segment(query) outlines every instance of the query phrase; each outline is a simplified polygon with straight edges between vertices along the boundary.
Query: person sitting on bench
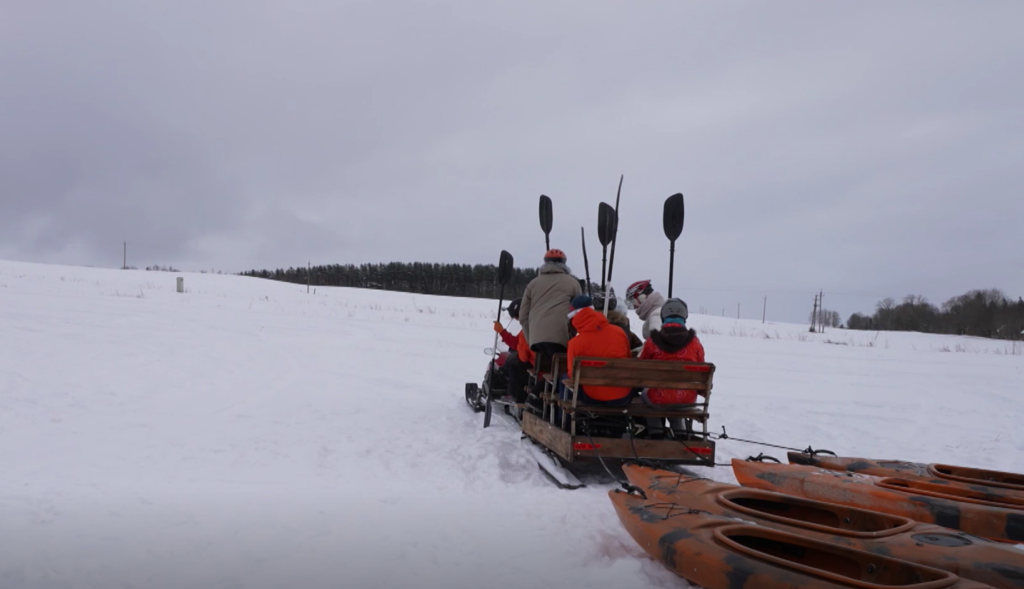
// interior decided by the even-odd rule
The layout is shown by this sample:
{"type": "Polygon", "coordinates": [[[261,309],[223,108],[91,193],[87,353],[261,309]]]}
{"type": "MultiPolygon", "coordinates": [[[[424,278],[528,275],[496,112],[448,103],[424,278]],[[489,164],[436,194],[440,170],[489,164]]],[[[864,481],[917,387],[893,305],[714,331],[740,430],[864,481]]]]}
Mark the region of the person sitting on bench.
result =
{"type": "Polygon", "coordinates": [[[535,354],[533,365],[538,377],[532,393],[539,396],[544,386],[543,374],[550,370],[553,355],[566,352],[569,335],[568,326],[564,318],[571,300],[582,293],[580,285],[566,264],[566,254],[560,249],[551,249],[544,255],[544,264],[538,269],[538,274],[527,286],[522,297],[519,312],[522,329],[531,351],[535,354]]]}
{"type": "MultiPolygon", "coordinates": [[[[528,375],[527,370],[533,367],[534,353],[529,349],[523,329],[517,336],[513,336],[499,321],[494,321],[494,330],[498,333],[502,340],[515,354],[510,355],[502,370],[506,372],[508,383],[508,401],[520,404],[525,402],[527,395],[526,387],[528,375]]],[[[512,319],[519,320],[521,299],[515,299],[509,304],[507,311],[512,319]]]]}
{"type": "MultiPolygon", "coordinates": [[[[569,318],[578,334],[568,341],[567,358],[567,371],[564,376],[571,379],[574,361],[576,357],[631,358],[631,354],[629,338],[622,329],[611,324],[605,316],[593,308],[593,300],[588,295],[580,295],[571,300],[569,318]]],[[[577,404],[589,404],[619,406],[628,404],[633,398],[632,389],[627,387],[608,387],[590,386],[585,389],[581,386],[577,392],[577,404]]],[[[571,398],[572,393],[560,385],[562,400],[571,398]]]]}
{"type": "MultiPolygon", "coordinates": [[[[627,314],[617,308],[617,300],[614,289],[610,287],[608,289],[608,311],[606,316],[611,324],[620,327],[626,333],[629,338],[631,350],[638,354],[644,343],[640,338],[631,331],[630,321],[627,314]]],[[[605,293],[601,292],[599,285],[593,282],[591,290],[593,293],[594,308],[598,311],[603,313],[605,302],[605,293]]]]}
{"type": "MultiPolygon", "coordinates": [[[[650,337],[645,343],[639,358],[646,359],[699,363],[705,363],[705,352],[702,344],[693,329],[687,328],[688,308],[685,302],[678,298],[667,299],[660,311],[661,325],[650,332],[650,337]]],[[[676,389],[649,389],[641,394],[641,398],[650,405],[663,406],[672,405],[692,406],[697,400],[697,391],[676,389]]],[[[652,437],[663,433],[663,418],[648,418],[648,431],[652,437]]],[[[683,420],[679,418],[671,418],[668,423],[673,430],[683,431],[683,420]]]]}

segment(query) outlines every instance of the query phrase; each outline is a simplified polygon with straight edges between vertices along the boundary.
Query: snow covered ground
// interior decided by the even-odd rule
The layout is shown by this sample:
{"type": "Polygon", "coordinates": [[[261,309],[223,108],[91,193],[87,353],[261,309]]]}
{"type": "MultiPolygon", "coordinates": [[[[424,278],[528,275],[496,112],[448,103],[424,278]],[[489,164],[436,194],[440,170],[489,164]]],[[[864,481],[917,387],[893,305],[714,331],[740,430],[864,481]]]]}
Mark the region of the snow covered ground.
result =
{"type": "MultiPolygon", "coordinates": [[[[0,586],[41,588],[518,587],[683,587],[687,584],[650,559],[620,527],[606,495],[610,485],[563,492],[553,487],[519,447],[519,435],[503,418],[486,431],[462,399],[464,383],[481,380],[495,302],[348,289],[316,288],[231,276],[96,269],[0,262],[0,586]],[[186,294],[175,293],[175,276],[185,276],[186,294]]],[[[803,448],[809,444],[845,455],[944,462],[1024,472],[1024,348],[1019,344],[959,337],[843,331],[809,335],[805,326],[693,316],[710,360],[719,366],[712,401],[713,429],[726,425],[730,435],[803,448]]],[[[723,440],[718,459],[785,452],[723,440]]],[[[702,470],[718,480],[734,481],[728,467],[702,470]]]]}

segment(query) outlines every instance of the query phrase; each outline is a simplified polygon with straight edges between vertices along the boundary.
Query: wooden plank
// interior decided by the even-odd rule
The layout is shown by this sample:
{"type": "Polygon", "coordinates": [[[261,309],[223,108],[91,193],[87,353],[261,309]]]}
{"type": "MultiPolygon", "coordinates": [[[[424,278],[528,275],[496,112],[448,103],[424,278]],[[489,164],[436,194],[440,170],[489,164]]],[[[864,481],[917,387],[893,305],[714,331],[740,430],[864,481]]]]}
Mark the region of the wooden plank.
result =
{"type": "MultiPolygon", "coordinates": [[[[630,439],[610,438],[593,438],[593,444],[598,448],[588,449],[584,446],[574,445],[574,454],[579,459],[596,459],[599,455],[603,458],[633,459],[637,458],[655,459],[684,464],[703,464],[709,459],[713,461],[715,456],[715,441],[688,440],[684,443],[676,440],[656,440],[634,439],[631,444],[630,439]],[[710,454],[695,454],[689,449],[708,450],[710,454]]],[[[576,444],[591,445],[591,439],[585,436],[577,436],[575,440],[576,444]]]]}
{"type": "Polygon", "coordinates": [[[557,373],[564,371],[567,363],[567,354],[563,353],[557,353],[552,356],[552,372],[557,373]]]}
{"type": "MultiPolygon", "coordinates": [[[[607,366],[635,366],[647,364],[654,365],[659,365],[667,363],[663,360],[624,358],[590,357],[578,357],[573,360],[582,364],[599,364],[607,366]]],[[[666,364],[679,367],[689,367],[689,369],[703,371],[713,371],[715,365],[711,363],[687,362],[677,362],[673,361],[666,364]]]]}
{"type": "MultiPolygon", "coordinates": [[[[583,366],[577,367],[585,373],[602,373],[631,376],[656,375],[662,378],[674,377],[684,381],[705,383],[712,380],[712,374],[708,372],[701,372],[688,370],[683,367],[679,367],[670,361],[658,361],[656,366],[649,365],[645,366],[583,366]]],[[[577,368],[574,366],[574,373],[577,368]]]]}
{"type": "Polygon", "coordinates": [[[577,367],[588,368],[633,369],[644,371],[676,371],[710,374],[715,373],[715,365],[708,363],[696,363],[655,360],[647,360],[635,359],[582,357],[574,359],[574,372],[577,367]]]}
{"type": "Polygon", "coordinates": [[[618,415],[640,417],[657,417],[690,419],[700,422],[706,421],[711,415],[700,408],[677,410],[668,410],[650,407],[645,404],[634,404],[624,407],[606,407],[591,405],[584,405],[573,408],[569,402],[559,402],[565,412],[574,413],[601,415],[618,415]]]}
{"type": "Polygon", "coordinates": [[[572,435],[544,421],[532,413],[526,412],[523,417],[522,431],[536,441],[549,449],[568,462],[572,462],[574,458],[572,447],[572,435]]]}
{"type": "Polygon", "coordinates": [[[712,374],[708,372],[701,372],[688,370],[683,367],[677,367],[669,361],[659,361],[657,367],[649,365],[645,366],[582,366],[578,368],[585,372],[606,372],[610,374],[618,374],[639,376],[647,374],[658,375],[663,378],[671,376],[691,382],[707,382],[712,380],[712,374]]]}
{"type": "Polygon", "coordinates": [[[580,384],[596,386],[640,387],[692,390],[702,391],[711,389],[715,365],[710,364],[684,363],[653,360],[579,358],[574,363],[573,374],[579,376],[580,384]]]}
{"type": "Polygon", "coordinates": [[[603,386],[633,388],[653,388],[674,389],[695,390],[699,391],[708,389],[708,385],[704,383],[682,380],[674,376],[646,375],[625,375],[610,373],[602,370],[584,371],[580,373],[579,383],[584,386],[603,386]]]}

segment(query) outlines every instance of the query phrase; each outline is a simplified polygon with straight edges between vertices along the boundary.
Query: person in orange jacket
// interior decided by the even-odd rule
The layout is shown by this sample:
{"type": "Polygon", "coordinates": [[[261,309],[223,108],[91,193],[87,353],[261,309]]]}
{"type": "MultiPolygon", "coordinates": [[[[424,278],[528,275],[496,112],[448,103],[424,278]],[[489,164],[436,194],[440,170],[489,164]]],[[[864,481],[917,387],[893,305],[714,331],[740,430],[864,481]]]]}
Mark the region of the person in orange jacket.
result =
{"type": "MultiPolygon", "coordinates": [[[[534,357],[534,353],[531,349],[522,330],[517,336],[513,336],[499,321],[494,321],[494,329],[502,340],[512,351],[516,351],[521,361],[532,365],[534,357]]],[[[512,319],[519,320],[519,312],[521,305],[521,297],[512,301],[506,309],[512,319]]]]}
{"type": "MultiPolygon", "coordinates": [[[[677,298],[672,298],[665,301],[660,311],[660,324],[650,332],[650,337],[645,343],[639,358],[682,362],[705,363],[705,351],[695,331],[687,327],[688,308],[685,302],[677,298]]],[[[642,393],[641,397],[650,405],[686,405],[696,403],[698,392],[694,390],[652,388],[642,393]]],[[[648,430],[653,437],[663,433],[663,420],[648,418],[648,430]]],[[[681,430],[683,426],[682,419],[669,419],[672,430],[681,430]]]]}
{"type": "MultiPolygon", "coordinates": [[[[520,404],[525,402],[527,394],[525,389],[528,378],[527,370],[533,366],[534,354],[527,342],[523,330],[515,337],[505,328],[501,325],[500,321],[494,321],[494,329],[502,340],[516,354],[508,356],[502,369],[506,374],[508,381],[508,391],[510,400],[520,404]]],[[[521,304],[521,299],[515,299],[509,304],[507,311],[512,319],[519,320],[519,312],[521,304]]]]}
{"type": "MultiPolygon", "coordinates": [[[[566,377],[572,378],[572,369],[575,357],[631,358],[631,352],[629,338],[621,328],[610,323],[604,315],[594,309],[592,298],[586,295],[579,295],[572,300],[569,316],[577,335],[568,341],[566,377]]],[[[620,387],[604,387],[592,386],[578,390],[577,400],[579,404],[624,405],[632,401],[632,389],[620,387]]],[[[563,388],[562,399],[571,398],[571,394],[563,388]]]]}

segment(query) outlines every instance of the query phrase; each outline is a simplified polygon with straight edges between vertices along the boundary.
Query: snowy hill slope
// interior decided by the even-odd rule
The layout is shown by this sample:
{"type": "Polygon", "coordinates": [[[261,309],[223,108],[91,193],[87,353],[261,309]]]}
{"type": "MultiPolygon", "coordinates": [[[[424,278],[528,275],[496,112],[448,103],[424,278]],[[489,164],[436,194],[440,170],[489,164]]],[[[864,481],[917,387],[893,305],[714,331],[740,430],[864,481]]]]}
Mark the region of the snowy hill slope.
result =
{"type": "MultiPolygon", "coordinates": [[[[0,261],[0,584],[4,587],[623,587],[684,587],[685,583],[648,558],[619,526],[606,495],[610,485],[563,492],[550,485],[519,447],[519,435],[501,419],[487,431],[462,400],[463,383],[481,380],[495,302],[371,291],[306,287],[241,277],[90,269],[0,261]],[[184,275],[187,293],[175,293],[177,275],[184,275]]],[[[709,358],[719,366],[712,403],[713,429],[726,425],[731,435],[791,446],[825,448],[847,455],[932,461],[1023,471],[1024,349],[1006,342],[931,335],[846,332],[808,334],[804,326],[693,316],[709,358]]],[[[765,452],[782,458],[785,452],[723,440],[719,461],[765,452]]],[[[729,468],[702,469],[716,479],[733,481],[729,468]]]]}

